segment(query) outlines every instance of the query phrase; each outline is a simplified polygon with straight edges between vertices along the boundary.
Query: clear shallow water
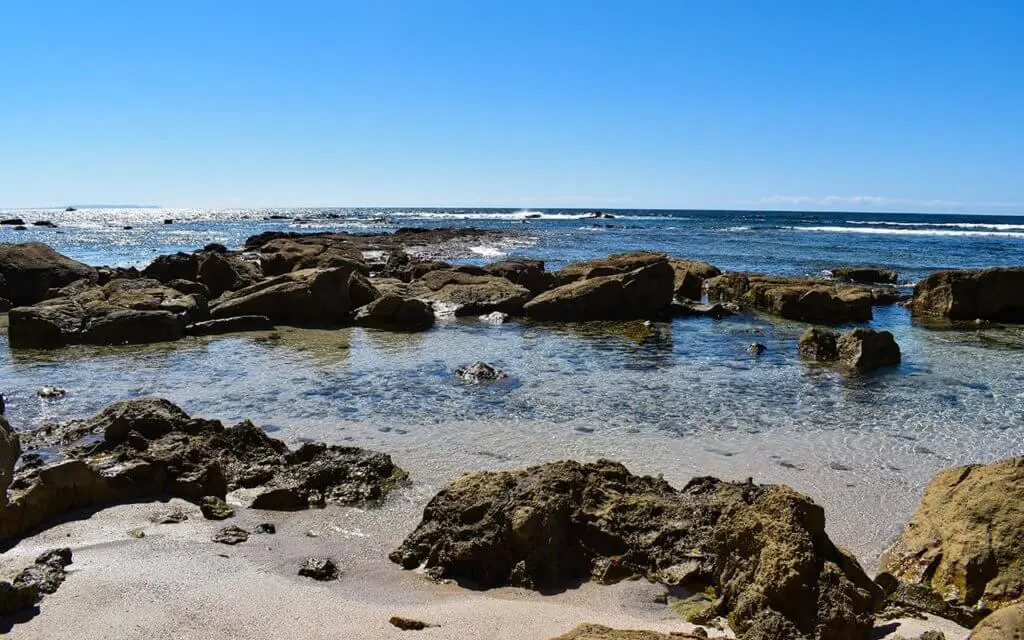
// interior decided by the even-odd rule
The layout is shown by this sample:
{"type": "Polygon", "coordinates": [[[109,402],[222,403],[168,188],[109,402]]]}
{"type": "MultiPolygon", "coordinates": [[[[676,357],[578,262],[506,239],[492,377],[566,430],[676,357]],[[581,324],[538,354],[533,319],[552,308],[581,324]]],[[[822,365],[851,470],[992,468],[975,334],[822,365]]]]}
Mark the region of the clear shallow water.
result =
{"type": "MultiPolygon", "coordinates": [[[[907,519],[926,480],[942,467],[1024,453],[1024,371],[1020,371],[1024,328],[960,332],[934,331],[914,326],[904,308],[878,308],[872,326],[893,330],[905,358],[900,368],[861,378],[798,361],[795,342],[804,325],[751,315],[723,320],[683,319],[657,327],[653,335],[638,340],[637,326],[606,324],[563,326],[516,323],[494,326],[472,321],[446,322],[423,334],[400,335],[353,329],[323,332],[284,329],[278,341],[256,336],[188,340],[168,345],[112,349],[79,347],[52,352],[10,352],[0,336],[0,389],[8,398],[8,416],[18,427],[92,414],[116,399],[153,394],[169,397],[192,413],[231,421],[249,418],[291,441],[310,438],[352,442],[390,452],[420,481],[413,494],[424,499],[455,474],[472,469],[508,467],[566,457],[622,459],[637,472],[661,473],[678,485],[696,473],[785,482],[809,493],[827,507],[832,534],[870,562],[907,519]],[[465,385],[451,375],[455,367],[480,358],[504,368],[512,378],[488,387],[465,385]],[[39,400],[34,392],[45,384],[66,387],[69,397],[52,403],[39,400]],[[743,349],[754,340],[768,345],[765,355],[753,359],[743,349]]],[[[867,262],[893,265],[909,283],[937,267],[1024,264],[1024,240],[1015,236],[1024,219],[827,214],[621,213],[613,220],[580,220],[581,212],[550,212],[547,219],[525,218],[533,213],[452,211],[382,212],[308,211],[288,214],[319,221],[298,223],[261,220],[273,212],[196,212],[135,210],[123,212],[45,212],[61,229],[0,230],[0,240],[37,238],[92,264],[145,264],[155,254],[217,241],[238,247],[247,236],[265,229],[328,228],[382,230],[403,226],[450,224],[504,227],[520,232],[514,243],[489,245],[480,250],[543,257],[553,264],[634,248],[657,248],[680,256],[705,258],[724,268],[802,274],[841,264],[867,262]],[[986,232],[986,236],[935,234],[931,231],[986,232]],[[792,229],[800,226],[845,229],[833,232],[792,229]]],[[[16,211],[29,222],[43,214],[16,211]]]]}

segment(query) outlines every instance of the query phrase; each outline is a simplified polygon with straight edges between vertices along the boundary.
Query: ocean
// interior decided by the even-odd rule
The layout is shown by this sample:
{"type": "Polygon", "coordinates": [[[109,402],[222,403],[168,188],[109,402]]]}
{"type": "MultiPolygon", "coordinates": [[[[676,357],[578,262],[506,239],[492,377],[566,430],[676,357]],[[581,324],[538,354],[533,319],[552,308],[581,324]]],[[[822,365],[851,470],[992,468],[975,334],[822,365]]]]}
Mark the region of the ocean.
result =
{"type": "MultiPolygon", "coordinates": [[[[654,334],[638,340],[634,326],[610,323],[547,325],[520,321],[494,326],[471,319],[444,321],[426,333],[406,335],[351,328],[334,331],[282,330],[280,340],[233,336],[183,340],[172,344],[114,348],[74,347],[48,352],[10,351],[0,335],[0,385],[12,424],[26,429],[44,421],[92,415],[114,400],[145,395],[166,396],[193,414],[231,421],[250,419],[291,443],[317,438],[390,452],[417,482],[400,499],[424,500],[458,472],[505,468],[569,457],[620,459],[637,472],[659,474],[679,485],[695,474],[788,483],[825,505],[831,535],[870,565],[907,520],[926,481],[941,468],[1024,453],[1024,327],[982,327],[966,331],[942,331],[916,325],[902,306],[877,307],[871,327],[892,330],[904,354],[901,367],[860,377],[798,360],[795,340],[806,326],[756,314],[724,319],[687,318],[656,326],[654,334]],[[484,359],[507,371],[509,379],[484,387],[467,386],[451,375],[455,367],[484,359]],[[40,401],[35,390],[48,385],[66,388],[69,395],[58,401],[40,401]],[[764,343],[768,351],[755,359],[744,350],[752,342],[764,343]]],[[[239,249],[247,237],[266,230],[383,232],[401,227],[462,226],[508,229],[508,241],[483,243],[453,262],[482,264],[508,255],[542,258],[552,270],[572,261],[640,248],[711,262],[722,269],[793,275],[821,275],[834,265],[879,264],[895,269],[906,292],[928,272],[943,268],[1024,265],[1024,217],[1001,216],[725,211],[442,209],[299,209],[277,210],[87,209],[83,210],[0,210],[0,218],[22,217],[29,225],[24,232],[0,225],[0,242],[44,241],[66,255],[94,265],[143,266],[160,254],[192,250],[214,241],[239,249]],[[57,229],[30,226],[41,218],[55,222],[57,229]]]]}

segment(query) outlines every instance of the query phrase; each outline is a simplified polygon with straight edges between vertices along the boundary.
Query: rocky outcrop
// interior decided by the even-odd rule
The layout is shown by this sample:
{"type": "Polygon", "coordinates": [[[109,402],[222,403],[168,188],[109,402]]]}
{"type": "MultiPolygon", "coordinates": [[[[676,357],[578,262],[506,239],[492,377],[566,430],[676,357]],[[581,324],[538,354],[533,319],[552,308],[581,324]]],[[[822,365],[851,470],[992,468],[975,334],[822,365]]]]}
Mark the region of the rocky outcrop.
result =
{"type": "Polygon", "coordinates": [[[79,280],[96,282],[98,276],[95,269],[60,254],[47,245],[40,243],[8,244],[0,242],[0,297],[8,300],[14,306],[32,305],[43,300],[50,289],[63,287],[79,280]]]}
{"type": "Polygon", "coordinates": [[[554,284],[555,278],[552,274],[545,271],[545,263],[540,260],[517,258],[504,260],[487,265],[483,269],[486,274],[503,278],[528,289],[531,295],[535,296],[551,288],[554,284]]]}
{"type": "Polygon", "coordinates": [[[853,285],[838,285],[821,280],[768,276],[758,274],[726,273],[708,280],[705,284],[709,299],[730,301],[787,319],[825,325],[837,325],[871,320],[873,297],[869,288],[853,285]]]}
{"type": "MultiPolygon", "coordinates": [[[[3,416],[0,410],[0,510],[7,504],[7,489],[11,482],[16,461],[20,458],[21,450],[19,436],[3,416]]],[[[2,396],[0,396],[0,406],[2,406],[2,396]]]]}
{"type": "Polygon", "coordinates": [[[402,331],[420,331],[428,329],[435,323],[435,317],[433,311],[427,303],[417,299],[404,298],[396,295],[384,295],[369,304],[357,309],[354,316],[354,324],[361,326],[382,329],[402,331]]]}
{"type": "Polygon", "coordinates": [[[1024,602],[998,610],[985,618],[974,629],[968,640],[1021,640],[1024,636],[1024,602]]]}
{"type": "Polygon", "coordinates": [[[525,305],[524,310],[529,317],[541,320],[575,321],[600,320],[654,319],[668,314],[672,302],[675,276],[672,268],[663,254],[623,254],[609,259],[607,264],[602,261],[570,265],[555,275],[562,283],[572,275],[575,279],[543,293],[525,305]],[[642,265],[633,270],[619,272],[614,270],[638,264],[642,265]]]}
{"type": "Polygon", "coordinates": [[[369,275],[369,268],[363,259],[362,251],[352,242],[342,237],[318,236],[308,236],[295,238],[283,238],[272,240],[259,247],[261,265],[264,273],[269,276],[275,276],[306,269],[321,269],[342,268],[349,271],[357,271],[365,275],[369,275]]]}
{"type": "Polygon", "coordinates": [[[832,362],[838,360],[839,355],[837,343],[839,336],[837,332],[817,327],[810,327],[800,337],[798,343],[798,352],[801,358],[822,362],[832,362]]]}
{"type": "Polygon", "coordinates": [[[883,367],[898,366],[901,361],[901,351],[891,332],[862,328],[856,328],[841,335],[836,342],[839,360],[845,365],[858,371],[864,372],[883,367]]]}
{"type": "Polygon", "coordinates": [[[227,491],[246,487],[254,508],[291,510],[331,504],[355,504],[378,500],[405,478],[405,472],[394,465],[389,456],[352,447],[306,444],[293,451],[248,421],[227,428],[215,420],[192,418],[172,403],[153,397],[115,403],[93,418],[46,425],[22,435],[25,451],[62,446],[62,457],[43,465],[20,468],[11,484],[9,505],[0,512],[0,542],[12,539],[72,509],[173,496],[197,502],[209,497],[222,499],[227,491]]]}
{"type": "Polygon", "coordinates": [[[898,274],[894,270],[882,267],[868,266],[860,266],[856,267],[837,267],[830,269],[834,278],[847,281],[866,284],[895,284],[898,280],[898,274]]]}
{"type": "MultiPolygon", "coordinates": [[[[585,623],[577,626],[565,634],[558,636],[551,640],[700,640],[710,638],[705,631],[703,635],[678,632],[666,633],[638,630],[623,630],[606,627],[601,625],[585,623]]],[[[714,636],[718,638],[725,638],[725,636],[714,636]]]]}
{"type": "Polygon", "coordinates": [[[299,326],[335,326],[343,323],[354,309],[371,302],[380,295],[362,272],[340,267],[325,269],[308,269],[291,272],[224,295],[216,301],[211,309],[211,316],[216,319],[247,315],[267,316],[272,323],[299,326]]]}
{"type": "Polygon", "coordinates": [[[603,460],[589,464],[565,461],[515,471],[467,473],[437,494],[425,508],[422,522],[389,557],[406,569],[421,567],[432,577],[461,579],[484,588],[512,585],[536,589],[558,589],[588,578],[609,583],[636,576],[702,591],[711,586],[721,595],[715,607],[742,636],[774,639],[867,640],[872,626],[872,613],[882,594],[850,556],[834,546],[825,533],[823,509],[787,487],[724,482],[713,478],[697,478],[678,491],[659,478],[634,476],[618,463],[603,460]]]}
{"type": "Polygon", "coordinates": [[[674,283],[676,297],[699,301],[702,297],[704,280],[721,275],[721,271],[716,267],[706,262],[677,259],[671,259],[670,263],[675,274],[674,283]]]}
{"type": "Polygon", "coordinates": [[[52,348],[72,344],[100,344],[104,345],[135,344],[176,340],[182,337],[187,324],[205,319],[208,314],[206,300],[200,296],[187,295],[149,279],[118,280],[96,287],[83,280],[59,290],[54,297],[31,306],[13,308],[9,314],[9,336],[11,348],[52,348]]]}
{"type": "Polygon", "coordinates": [[[434,303],[452,306],[456,316],[477,316],[495,311],[499,311],[515,315],[522,315],[523,306],[531,297],[530,290],[500,277],[483,275],[475,275],[453,270],[439,270],[430,272],[410,284],[408,290],[409,296],[434,303]]]}
{"type": "Polygon", "coordinates": [[[260,266],[236,254],[229,254],[219,251],[217,246],[213,250],[205,250],[193,253],[179,253],[159,256],[143,270],[142,275],[173,286],[175,282],[195,282],[206,288],[210,297],[215,298],[228,291],[234,291],[255,284],[264,277],[260,266]]]}
{"type": "Polygon", "coordinates": [[[903,581],[928,587],[949,604],[972,612],[979,617],[990,611],[1024,601],[1024,457],[1016,457],[985,465],[972,465],[944,470],[927,485],[920,504],[897,543],[882,556],[881,569],[903,581]]]}
{"type": "Polygon", "coordinates": [[[379,275],[386,278],[393,278],[402,282],[409,283],[432,271],[452,269],[452,265],[446,262],[431,260],[415,259],[411,257],[402,249],[396,249],[390,252],[384,265],[379,275]]]}
{"type": "Polygon", "coordinates": [[[952,270],[936,272],[923,279],[915,286],[911,306],[914,316],[934,316],[956,321],[983,319],[996,322],[1024,323],[1024,267],[994,268],[978,270],[952,270]]]}
{"type": "Polygon", "coordinates": [[[0,617],[13,615],[32,607],[40,601],[43,596],[55,593],[66,577],[65,567],[72,563],[72,551],[68,548],[48,550],[36,558],[34,563],[17,574],[11,582],[0,581],[0,617]]]}

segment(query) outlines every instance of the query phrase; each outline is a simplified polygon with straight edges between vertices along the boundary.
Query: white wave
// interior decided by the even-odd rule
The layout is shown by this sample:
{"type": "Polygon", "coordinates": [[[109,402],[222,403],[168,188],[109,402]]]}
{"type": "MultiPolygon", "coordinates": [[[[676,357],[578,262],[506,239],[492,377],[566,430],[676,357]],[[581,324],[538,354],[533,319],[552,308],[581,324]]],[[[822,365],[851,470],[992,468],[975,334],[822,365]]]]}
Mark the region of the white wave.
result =
{"type": "Polygon", "coordinates": [[[798,227],[783,227],[790,230],[801,231],[839,233],[853,233],[887,235],[947,236],[964,237],[990,237],[1013,238],[1024,238],[1024,232],[978,231],[942,229],[918,229],[896,228],[858,227],[818,226],[798,227]]]}
{"type": "Polygon", "coordinates": [[[686,218],[670,216],[644,215],[628,215],[608,214],[612,217],[599,217],[592,213],[549,213],[531,210],[522,210],[517,212],[505,213],[500,213],[480,211],[470,212],[430,212],[402,211],[388,214],[397,218],[431,220],[505,220],[512,221],[535,220],[550,220],[559,221],[619,219],[620,220],[694,220],[694,218],[686,218]]]}
{"type": "Polygon", "coordinates": [[[731,232],[740,232],[751,231],[753,228],[749,226],[734,226],[718,229],[718,231],[731,232]]]}
{"type": "Polygon", "coordinates": [[[1013,224],[967,223],[962,222],[952,223],[918,223],[904,222],[882,221],[861,221],[847,220],[846,223],[857,225],[880,225],[904,227],[927,227],[950,228],[973,229],[988,229],[1001,231],[1020,230],[1024,230],[1024,224],[1013,224]]]}
{"type": "Polygon", "coordinates": [[[497,247],[483,246],[478,246],[470,247],[470,251],[481,256],[490,258],[495,257],[501,257],[508,254],[497,247]]]}

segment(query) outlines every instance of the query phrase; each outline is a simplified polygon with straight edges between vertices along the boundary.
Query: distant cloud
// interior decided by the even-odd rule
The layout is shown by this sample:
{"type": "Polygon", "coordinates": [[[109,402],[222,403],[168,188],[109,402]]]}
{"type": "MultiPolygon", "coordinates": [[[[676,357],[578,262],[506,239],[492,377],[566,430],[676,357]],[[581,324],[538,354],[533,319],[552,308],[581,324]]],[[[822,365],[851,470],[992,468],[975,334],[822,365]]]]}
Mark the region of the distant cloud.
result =
{"type": "Polygon", "coordinates": [[[764,206],[827,207],[887,207],[961,209],[983,208],[1014,209],[1024,209],[1024,202],[978,201],[973,202],[936,199],[921,199],[865,195],[840,196],[836,195],[823,196],[791,195],[772,195],[761,197],[756,204],[764,206]]]}

